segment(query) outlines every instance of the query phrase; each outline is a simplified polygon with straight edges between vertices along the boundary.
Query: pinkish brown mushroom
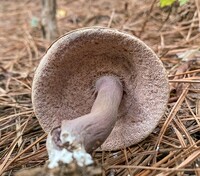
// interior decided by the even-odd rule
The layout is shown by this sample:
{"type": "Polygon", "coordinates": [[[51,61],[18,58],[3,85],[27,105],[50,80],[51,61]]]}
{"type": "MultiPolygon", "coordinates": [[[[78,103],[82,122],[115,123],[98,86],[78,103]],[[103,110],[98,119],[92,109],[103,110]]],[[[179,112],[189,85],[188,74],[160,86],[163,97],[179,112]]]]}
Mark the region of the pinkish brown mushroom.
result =
{"type": "Polygon", "coordinates": [[[163,114],[168,100],[169,90],[168,82],[165,70],[161,62],[152,50],[140,40],[134,36],[111,29],[99,27],[86,28],[70,32],[54,42],[42,59],[36,71],[33,82],[32,93],[32,100],[35,113],[42,127],[47,133],[51,131],[48,138],[47,148],[63,148],[71,144],[75,144],[84,149],[90,153],[96,149],[103,150],[117,150],[137,143],[146,138],[154,129],[157,125],[163,114]]]}

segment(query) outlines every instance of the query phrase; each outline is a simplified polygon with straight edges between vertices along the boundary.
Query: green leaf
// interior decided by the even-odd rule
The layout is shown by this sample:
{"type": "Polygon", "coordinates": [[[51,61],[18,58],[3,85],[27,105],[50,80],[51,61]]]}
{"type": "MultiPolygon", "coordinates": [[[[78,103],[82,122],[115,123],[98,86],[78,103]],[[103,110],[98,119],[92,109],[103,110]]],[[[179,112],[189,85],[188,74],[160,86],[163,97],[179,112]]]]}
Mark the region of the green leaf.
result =
{"type": "Polygon", "coordinates": [[[181,6],[185,4],[190,0],[178,0],[180,5],[181,5],[181,6]]]}
{"type": "MultiPolygon", "coordinates": [[[[160,0],[160,6],[163,7],[167,6],[171,6],[176,0],[160,0]]],[[[183,1],[185,0],[182,0],[183,1]]],[[[181,1],[181,0],[180,0],[180,1],[181,1]]]]}

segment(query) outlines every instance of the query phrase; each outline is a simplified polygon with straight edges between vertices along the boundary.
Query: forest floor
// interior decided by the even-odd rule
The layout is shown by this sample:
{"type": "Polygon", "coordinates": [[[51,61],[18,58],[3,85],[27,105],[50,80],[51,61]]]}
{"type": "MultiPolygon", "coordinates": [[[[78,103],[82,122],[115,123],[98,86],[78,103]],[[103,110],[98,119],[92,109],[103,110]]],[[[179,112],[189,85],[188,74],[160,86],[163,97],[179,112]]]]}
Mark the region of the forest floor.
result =
{"type": "MultiPolygon", "coordinates": [[[[200,175],[200,81],[199,73],[200,69],[200,4],[198,0],[191,0],[186,5],[179,7],[176,3],[174,6],[161,9],[156,0],[146,0],[142,1],[130,0],[121,1],[111,0],[103,0],[99,1],[91,0],[59,0],[57,10],[58,27],[60,35],[77,28],[92,26],[102,26],[114,28],[127,32],[136,36],[142,40],[154,50],[163,63],[167,71],[170,82],[170,86],[171,90],[169,102],[165,113],[158,126],[148,138],[138,144],[114,153],[110,152],[98,152],[94,153],[94,157],[103,167],[103,171],[102,175],[115,175],[119,176],[126,175],[163,175],[200,175]]],[[[41,8],[40,0],[33,1],[27,0],[1,0],[0,5],[0,175],[14,175],[18,170],[26,168],[31,168],[43,165],[48,158],[45,145],[46,139],[46,135],[40,126],[34,114],[31,101],[31,87],[34,71],[50,43],[43,38],[40,24],[41,8]]]]}

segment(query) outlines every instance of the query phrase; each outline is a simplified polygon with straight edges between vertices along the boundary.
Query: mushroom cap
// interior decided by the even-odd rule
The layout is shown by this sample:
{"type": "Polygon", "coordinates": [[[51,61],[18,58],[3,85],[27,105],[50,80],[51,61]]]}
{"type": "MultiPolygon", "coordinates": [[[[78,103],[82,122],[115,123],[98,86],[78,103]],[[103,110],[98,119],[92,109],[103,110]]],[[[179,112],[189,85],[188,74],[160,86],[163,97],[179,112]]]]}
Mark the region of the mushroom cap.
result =
{"type": "Polygon", "coordinates": [[[42,59],[35,73],[32,88],[32,100],[35,113],[44,131],[48,132],[53,128],[60,125],[62,120],[66,119],[70,120],[81,116],[90,113],[91,108],[95,99],[94,94],[96,80],[100,77],[106,75],[111,75],[118,76],[123,84],[124,92],[118,115],[118,119],[110,135],[102,145],[100,149],[105,150],[116,150],[138,143],[149,135],[157,125],[165,110],[168,101],[169,93],[168,81],[166,72],[161,62],[154,52],[149,47],[136,37],[113,29],[98,27],[84,28],[70,32],[60,38],[52,44],[42,59]]]}

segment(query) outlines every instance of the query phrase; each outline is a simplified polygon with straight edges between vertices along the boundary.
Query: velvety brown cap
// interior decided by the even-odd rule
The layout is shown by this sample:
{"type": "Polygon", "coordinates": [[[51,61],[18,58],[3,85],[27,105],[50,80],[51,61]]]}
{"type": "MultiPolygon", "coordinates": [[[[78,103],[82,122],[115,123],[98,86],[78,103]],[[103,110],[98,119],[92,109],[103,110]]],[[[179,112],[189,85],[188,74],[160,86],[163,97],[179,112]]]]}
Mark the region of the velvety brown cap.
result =
{"type": "Polygon", "coordinates": [[[104,150],[115,150],[138,143],[150,134],[157,125],[163,114],[168,100],[169,92],[168,79],[164,68],[161,62],[152,50],[140,40],[134,36],[112,29],[97,27],[92,28],[86,28],[70,32],[54,42],[42,59],[36,71],[33,82],[32,91],[32,100],[35,113],[43,129],[48,132],[54,127],[59,125],[63,119],[73,119],[89,113],[95,98],[93,95],[95,82],[100,76],[107,75],[114,75],[119,77],[124,87],[124,95],[119,109],[118,120],[110,135],[100,148],[104,150]]]}

